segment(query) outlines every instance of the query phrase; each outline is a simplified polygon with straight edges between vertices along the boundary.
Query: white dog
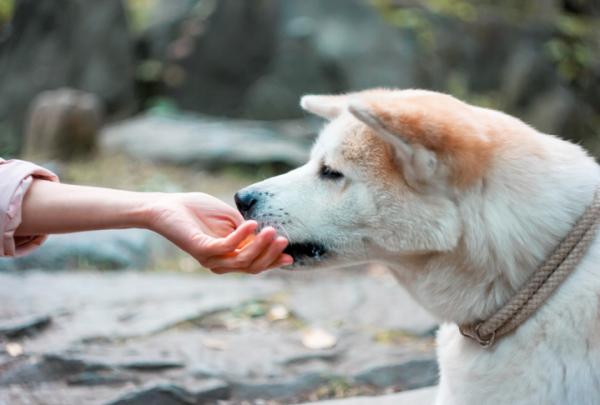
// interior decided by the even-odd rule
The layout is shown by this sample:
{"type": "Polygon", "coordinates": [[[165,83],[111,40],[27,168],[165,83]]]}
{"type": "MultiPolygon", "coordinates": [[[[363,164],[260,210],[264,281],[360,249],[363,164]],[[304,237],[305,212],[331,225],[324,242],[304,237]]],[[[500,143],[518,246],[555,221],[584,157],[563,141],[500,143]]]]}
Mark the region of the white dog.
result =
{"type": "Polygon", "coordinates": [[[292,241],[287,251],[295,257],[294,267],[324,267],[375,261],[387,264],[418,302],[444,322],[437,336],[441,375],[437,405],[517,404],[572,405],[600,404],[600,238],[596,237],[578,266],[543,305],[515,331],[499,340],[489,349],[462,335],[456,325],[486,319],[505,304],[520,288],[560,242],[591,203],[600,181],[600,167],[581,147],[537,131],[517,119],[500,112],[469,105],[449,96],[429,91],[379,89],[344,95],[303,97],[301,107],[330,121],[317,139],[309,163],[295,170],[251,186],[236,194],[236,202],[246,217],[277,228],[292,241]]]}

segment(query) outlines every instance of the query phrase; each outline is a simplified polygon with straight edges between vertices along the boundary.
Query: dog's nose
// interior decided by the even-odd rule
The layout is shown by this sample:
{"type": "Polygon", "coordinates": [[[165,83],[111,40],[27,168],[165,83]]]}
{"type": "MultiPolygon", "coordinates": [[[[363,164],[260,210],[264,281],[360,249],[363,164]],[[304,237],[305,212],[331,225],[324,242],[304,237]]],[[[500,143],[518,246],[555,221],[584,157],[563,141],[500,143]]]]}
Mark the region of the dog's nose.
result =
{"type": "Polygon", "coordinates": [[[236,205],[238,209],[245,219],[248,219],[251,213],[252,208],[256,205],[257,201],[256,194],[249,190],[250,191],[241,190],[235,194],[234,198],[236,205]]]}

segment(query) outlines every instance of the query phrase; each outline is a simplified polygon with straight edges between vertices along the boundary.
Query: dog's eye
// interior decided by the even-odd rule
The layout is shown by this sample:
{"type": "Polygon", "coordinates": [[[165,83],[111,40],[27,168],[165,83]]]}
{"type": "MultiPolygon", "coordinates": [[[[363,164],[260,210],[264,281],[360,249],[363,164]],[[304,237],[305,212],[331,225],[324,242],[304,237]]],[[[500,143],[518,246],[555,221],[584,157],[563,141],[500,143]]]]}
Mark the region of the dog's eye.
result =
{"type": "Polygon", "coordinates": [[[337,171],[336,171],[325,165],[323,165],[320,170],[319,174],[322,179],[335,180],[337,180],[345,176],[341,173],[337,171]]]}

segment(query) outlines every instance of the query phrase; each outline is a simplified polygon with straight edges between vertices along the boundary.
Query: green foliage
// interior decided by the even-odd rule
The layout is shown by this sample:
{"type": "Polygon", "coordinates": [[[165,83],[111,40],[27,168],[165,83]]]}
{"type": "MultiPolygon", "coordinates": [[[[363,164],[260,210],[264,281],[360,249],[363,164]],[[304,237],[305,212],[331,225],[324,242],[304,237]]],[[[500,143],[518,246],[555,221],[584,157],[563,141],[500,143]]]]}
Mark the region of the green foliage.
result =
{"type": "Polygon", "coordinates": [[[126,5],[130,20],[130,25],[133,32],[141,32],[147,27],[151,13],[152,8],[154,8],[158,2],[158,0],[126,0],[126,5]]]}
{"type": "Polygon", "coordinates": [[[428,17],[426,10],[419,8],[412,7],[400,8],[393,5],[391,0],[373,0],[374,6],[381,12],[383,16],[389,23],[406,30],[412,33],[415,37],[418,43],[421,48],[430,50],[435,46],[434,28],[432,22],[428,17]]]}
{"type": "Polygon", "coordinates": [[[10,20],[12,17],[14,10],[15,4],[15,0],[0,0],[0,27],[10,20]]]}
{"type": "Polygon", "coordinates": [[[474,21],[478,15],[478,11],[472,1],[464,0],[429,0],[423,3],[430,12],[456,18],[465,21],[474,21]]]}
{"type": "MultiPolygon", "coordinates": [[[[435,56],[436,36],[443,35],[443,21],[455,24],[480,24],[485,21],[484,17],[494,16],[507,22],[507,26],[513,26],[526,32],[529,25],[544,29],[548,38],[542,51],[546,53],[550,62],[553,62],[557,73],[566,82],[581,90],[598,80],[600,61],[600,17],[581,13],[572,13],[563,9],[559,3],[531,2],[519,0],[419,0],[412,2],[402,2],[391,0],[372,0],[371,2],[390,23],[415,35],[419,47],[426,57],[435,56]]],[[[468,82],[461,72],[450,72],[446,81],[447,91],[461,98],[482,105],[499,108],[497,94],[472,94],[468,86],[468,82]]],[[[577,5],[583,9],[590,5],[592,0],[579,0],[577,5]]]]}
{"type": "Polygon", "coordinates": [[[595,49],[594,41],[599,32],[594,30],[594,26],[600,22],[590,18],[568,15],[560,15],[556,21],[556,27],[557,31],[554,37],[547,42],[545,49],[549,56],[555,63],[561,76],[568,81],[578,81],[585,80],[586,76],[590,75],[595,63],[598,58],[598,49],[595,49]]]}
{"type": "MultiPolygon", "coordinates": [[[[125,0],[125,4],[130,20],[130,25],[133,32],[136,33],[142,32],[149,26],[153,10],[156,8],[160,1],[161,0],[125,0]]],[[[189,6],[197,5],[194,11],[195,14],[202,13],[203,9],[214,7],[212,3],[218,0],[213,0],[213,2],[194,0],[187,0],[189,6]]],[[[167,0],[162,0],[166,2],[167,0]]]]}
{"type": "Polygon", "coordinates": [[[415,36],[420,47],[427,49],[432,49],[435,44],[434,28],[431,21],[422,10],[408,9],[396,9],[394,10],[390,10],[385,13],[387,20],[394,25],[412,32],[415,36]]]}
{"type": "Polygon", "coordinates": [[[465,0],[428,0],[418,3],[418,6],[408,7],[399,7],[395,6],[392,0],[372,0],[373,4],[391,24],[408,31],[414,34],[420,47],[427,50],[432,50],[435,46],[435,22],[432,17],[437,15],[457,19],[461,21],[468,22],[474,21],[478,16],[478,11],[471,1],[465,0]]]}

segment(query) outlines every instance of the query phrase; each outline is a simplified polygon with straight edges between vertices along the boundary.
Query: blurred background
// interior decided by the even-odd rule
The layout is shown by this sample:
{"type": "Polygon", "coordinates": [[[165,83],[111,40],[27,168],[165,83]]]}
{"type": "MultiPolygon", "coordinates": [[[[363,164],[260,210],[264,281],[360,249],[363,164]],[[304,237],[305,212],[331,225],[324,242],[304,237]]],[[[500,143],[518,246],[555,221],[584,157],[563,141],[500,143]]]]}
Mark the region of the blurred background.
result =
{"type": "MultiPolygon", "coordinates": [[[[596,0],[166,0],[0,0],[0,156],[30,159],[57,172],[65,182],[155,191],[205,191],[231,202],[232,194],[242,186],[303,164],[322,122],[303,113],[297,104],[302,94],[347,92],[378,86],[431,89],[446,92],[472,103],[503,110],[542,130],[583,144],[596,158],[600,156],[600,2],[596,0]]],[[[384,268],[374,267],[296,274],[274,271],[258,277],[210,275],[163,240],[142,230],[55,236],[28,258],[0,260],[0,404],[141,404],[154,399],[161,404],[282,404],[358,395],[377,395],[435,384],[437,377],[432,341],[436,321],[417,307],[384,268]]]]}

